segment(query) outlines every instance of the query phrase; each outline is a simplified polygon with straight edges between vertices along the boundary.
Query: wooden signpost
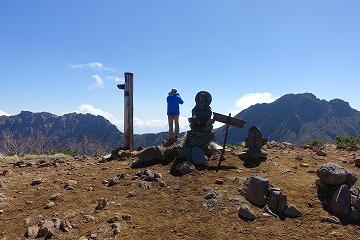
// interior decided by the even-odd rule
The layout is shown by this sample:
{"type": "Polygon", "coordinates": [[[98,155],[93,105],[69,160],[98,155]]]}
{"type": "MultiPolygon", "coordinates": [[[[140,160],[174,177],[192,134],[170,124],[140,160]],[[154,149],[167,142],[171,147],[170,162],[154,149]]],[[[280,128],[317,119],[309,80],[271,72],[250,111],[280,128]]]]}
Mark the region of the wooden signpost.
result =
{"type": "Polygon", "coordinates": [[[124,75],[125,79],[125,83],[123,84],[119,84],[116,86],[120,89],[124,90],[124,149],[132,151],[133,149],[133,73],[127,72],[125,72],[124,75]]]}
{"type": "Polygon", "coordinates": [[[218,172],[221,164],[221,163],[224,159],[224,155],[227,138],[227,137],[229,126],[230,125],[241,128],[243,127],[243,125],[247,122],[243,120],[231,117],[231,113],[229,113],[229,116],[228,116],[214,112],[213,113],[213,119],[216,121],[218,121],[226,124],[226,129],[224,139],[223,147],[222,151],[217,168],[217,170],[218,172]]]}

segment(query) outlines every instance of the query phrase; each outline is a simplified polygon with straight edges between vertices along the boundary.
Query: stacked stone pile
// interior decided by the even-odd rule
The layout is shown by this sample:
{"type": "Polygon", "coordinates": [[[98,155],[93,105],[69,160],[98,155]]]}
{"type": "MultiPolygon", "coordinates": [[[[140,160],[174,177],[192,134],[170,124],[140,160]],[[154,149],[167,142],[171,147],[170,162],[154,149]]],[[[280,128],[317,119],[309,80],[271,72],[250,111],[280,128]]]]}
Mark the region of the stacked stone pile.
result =
{"type": "Polygon", "coordinates": [[[192,130],[187,131],[184,146],[178,150],[178,158],[183,158],[195,165],[204,165],[208,159],[208,155],[210,155],[212,150],[211,143],[214,139],[213,127],[214,119],[211,119],[212,115],[212,111],[210,105],[212,98],[209,92],[204,91],[200,91],[195,98],[196,105],[192,110],[192,117],[188,119],[190,124],[190,129],[192,130]]]}
{"type": "Polygon", "coordinates": [[[318,187],[319,197],[322,201],[324,208],[327,208],[332,211],[336,214],[344,218],[352,221],[356,221],[360,220],[360,193],[359,188],[355,186],[355,184],[358,178],[357,174],[350,170],[344,168],[334,163],[330,162],[321,166],[317,171],[317,175],[320,179],[316,182],[318,187]]]}
{"type": "MultiPolygon", "coordinates": [[[[266,179],[261,177],[254,174],[249,177],[245,182],[245,186],[241,193],[242,193],[249,202],[257,207],[262,208],[267,212],[274,216],[280,215],[293,218],[302,217],[302,213],[294,206],[288,203],[287,195],[282,192],[280,188],[270,188],[270,182],[266,179]]],[[[251,209],[247,204],[243,204],[239,209],[238,213],[241,218],[245,220],[252,220],[256,219],[256,216],[251,209]]]]}

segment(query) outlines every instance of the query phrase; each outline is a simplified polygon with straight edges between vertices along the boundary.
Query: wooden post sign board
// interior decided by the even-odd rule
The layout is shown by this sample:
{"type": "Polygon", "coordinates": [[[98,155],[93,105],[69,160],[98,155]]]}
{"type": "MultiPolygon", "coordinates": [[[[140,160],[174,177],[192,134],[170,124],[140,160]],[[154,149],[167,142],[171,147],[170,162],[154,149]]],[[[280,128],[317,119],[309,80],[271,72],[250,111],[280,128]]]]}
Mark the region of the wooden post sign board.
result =
{"type": "Polygon", "coordinates": [[[243,125],[247,122],[243,120],[231,117],[231,114],[228,116],[214,112],[213,113],[213,119],[215,120],[226,124],[226,128],[223,146],[222,152],[221,154],[217,168],[217,171],[219,171],[221,163],[222,162],[225,150],[226,143],[229,126],[230,125],[241,128],[243,127],[243,125]]]}
{"type": "Polygon", "coordinates": [[[229,116],[228,116],[214,112],[213,113],[213,119],[220,122],[237,127],[242,128],[246,121],[229,116]]]}

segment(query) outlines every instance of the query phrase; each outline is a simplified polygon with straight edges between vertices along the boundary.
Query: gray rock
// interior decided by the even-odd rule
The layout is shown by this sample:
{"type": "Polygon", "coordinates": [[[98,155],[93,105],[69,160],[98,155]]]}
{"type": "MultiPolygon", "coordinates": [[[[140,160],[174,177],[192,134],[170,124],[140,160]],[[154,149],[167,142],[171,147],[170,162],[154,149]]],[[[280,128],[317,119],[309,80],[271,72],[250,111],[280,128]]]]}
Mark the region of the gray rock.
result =
{"type": "Polygon", "coordinates": [[[57,199],[61,196],[61,193],[56,193],[52,194],[49,198],[51,201],[55,201],[57,199]]]}
{"type": "MultiPolygon", "coordinates": [[[[350,189],[351,194],[355,196],[360,196],[360,189],[355,186],[356,185],[352,185],[350,189]]],[[[347,185],[350,187],[348,183],[347,185]]]]}
{"type": "Polygon", "coordinates": [[[247,204],[242,204],[244,205],[241,205],[238,211],[238,213],[239,217],[243,219],[244,220],[248,221],[252,221],[256,219],[256,215],[255,215],[247,204]]]}
{"type": "Polygon", "coordinates": [[[177,155],[176,157],[178,158],[181,158],[189,160],[191,159],[191,151],[192,147],[183,147],[179,149],[178,148],[177,155]]]}
{"type": "Polygon", "coordinates": [[[159,186],[162,187],[167,187],[166,183],[164,181],[160,180],[159,182],[159,186]]]}
{"type": "Polygon", "coordinates": [[[119,234],[120,232],[120,227],[121,229],[120,223],[116,222],[117,223],[112,223],[110,226],[113,232],[113,233],[115,236],[119,234]]]}
{"type": "Polygon", "coordinates": [[[88,223],[94,221],[95,219],[95,217],[91,215],[87,214],[85,214],[84,216],[83,214],[84,220],[83,221],[84,223],[88,223]]]}
{"type": "Polygon", "coordinates": [[[246,191],[245,195],[246,199],[252,203],[253,204],[259,207],[264,207],[266,204],[267,200],[268,190],[270,185],[268,180],[260,177],[256,175],[252,175],[250,178],[249,185],[246,191]]]}
{"type": "Polygon", "coordinates": [[[77,181],[73,180],[68,180],[66,183],[64,188],[67,190],[73,190],[75,187],[77,183],[77,181]]]}
{"type": "Polygon", "coordinates": [[[142,189],[150,189],[151,185],[151,183],[146,181],[142,181],[139,183],[139,187],[142,189]]]}
{"type": "Polygon", "coordinates": [[[341,223],[339,219],[335,216],[327,216],[322,218],[322,222],[327,222],[336,224],[340,224],[341,223]]]}
{"type": "Polygon", "coordinates": [[[341,166],[331,162],[325,164],[318,169],[317,170],[317,175],[322,182],[326,184],[337,186],[339,186],[345,183],[347,179],[347,176],[348,172],[342,167],[341,166]]]}
{"type": "Polygon", "coordinates": [[[360,210],[360,198],[352,195],[351,198],[351,203],[359,212],[360,210]]]}
{"type": "Polygon", "coordinates": [[[337,188],[336,192],[334,194],[332,199],[330,203],[330,208],[334,211],[341,214],[345,215],[345,216],[349,214],[351,202],[351,197],[350,188],[346,185],[341,185],[341,186],[337,188]]]}
{"type": "Polygon", "coordinates": [[[321,150],[316,150],[316,154],[319,156],[326,156],[327,155],[326,152],[325,152],[321,150]]]}
{"type": "Polygon", "coordinates": [[[44,208],[47,209],[48,209],[54,206],[56,204],[52,201],[51,201],[47,203],[44,208]]]}
{"type": "Polygon", "coordinates": [[[130,198],[135,196],[135,192],[134,191],[130,191],[130,193],[129,191],[126,197],[130,198]]]}
{"type": "Polygon", "coordinates": [[[278,190],[276,190],[270,189],[269,197],[268,201],[268,205],[271,210],[273,211],[277,211],[279,204],[280,199],[282,195],[282,193],[278,190]]]}
{"type": "Polygon", "coordinates": [[[153,181],[155,180],[155,176],[154,172],[149,169],[146,169],[144,172],[144,173],[141,177],[142,180],[149,181],[153,181]]]}
{"type": "Polygon", "coordinates": [[[273,210],[270,209],[268,205],[267,204],[264,208],[264,212],[272,216],[277,217],[277,214],[274,213],[273,210]]]}
{"type": "Polygon", "coordinates": [[[42,183],[43,181],[44,180],[40,178],[36,178],[32,180],[31,185],[38,185],[42,183]]]}
{"type": "Polygon", "coordinates": [[[38,236],[39,229],[41,229],[36,225],[32,225],[34,226],[29,226],[27,231],[26,236],[32,238],[30,237],[34,237],[34,238],[38,236]]]}
{"type": "Polygon", "coordinates": [[[207,194],[203,197],[206,199],[208,199],[217,198],[218,194],[215,192],[210,192],[206,193],[207,194]]]}
{"type": "Polygon", "coordinates": [[[354,183],[358,180],[358,175],[354,172],[352,170],[346,169],[347,173],[347,181],[350,181],[354,183]]]}
{"type": "Polygon", "coordinates": [[[113,223],[118,222],[122,219],[117,215],[115,215],[107,221],[109,222],[107,223],[113,223]]]}
{"type": "Polygon", "coordinates": [[[98,203],[95,209],[98,210],[100,210],[104,208],[108,205],[108,200],[105,198],[100,198],[98,201],[98,203]]]}
{"type": "Polygon", "coordinates": [[[354,163],[356,167],[360,167],[360,158],[356,158],[358,159],[354,159],[354,163]]]}
{"type": "Polygon", "coordinates": [[[208,158],[204,152],[201,147],[197,146],[193,146],[195,147],[192,147],[191,155],[191,159],[194,164],[197,165],[205,165],[208,159],[208,158]]]}
{"type": "Polygon", "coordinates": [[[301,217],[302,217],[302,213],[294,206],[289,206],[285,209],[284,213],[286,216],[294,218],[301,217]]]}
{"type": "Polygon", "coordinates": [[[120,183],[120,179],[116,176],[115,176],[110,179],[106,181],[107,186],[110,187],[114,186],[120,183]]]}
{"type": "Polygon", "coordinates": [[[38,232],[37,238],[45,237],[43,238],[48,239],[52,237],[53,235],[54,237],[55,229],[53,228],[51,228],[47,226],[44,226],[40,228],[38,232]]]}
{"type": "Polygon", "coordinates": [[[176,165],[176,171],[177,171],[183,175],[193,172],[195,170],[195,166],[191,163],[187,161],[183,161],[185,162],[181,162],[176,165]]]}
{"type": "Polygon", "coordinates": [[[282,194],[280,198],[277,210],[280,213],[284,213],[288,205],[287,200],[287,196],[286,194],[282,194]]]}
{"type": "Polygon", "coordinates": [[[360,218],[360,211],[353,207],[352,208],[351,206],[350,211],[348,216],[350,220],[355,221],[359,220],[360,218]]]}
{"type": "Polygon", "coordinates": [[[131,215],[129,214],[122,214],[122,219],[126,221],[132,220],[131,219],[131,215]]]}
{"type": "Polygon", "coordinates": [[[71,223],[67,220],[63,220],[65,221],[61,221],[59,229],[63,232],[69,232],[72,227],[71,223]]]}
{"type": "Polygon", "coordinates": [[[160,148],[161,147],[155,146],[153,147],[151,147],[143,149],[143,150],[136,154],[136,158],[137,156],[139,158],[139,162],[143,163],[147,163],[158,160],[162,160],[163,158],[163,154],[160,148]]]}
{"type": "Polygon", "coordinates": [[[204,195],[205,203],[204,205],[209,209],[207,210],[212,211],[218,208],[218,201],[219,193],[215,190],[213,188],[209,188],[207,187],[203,189],[205,192],[205,197],[204,195]]]}

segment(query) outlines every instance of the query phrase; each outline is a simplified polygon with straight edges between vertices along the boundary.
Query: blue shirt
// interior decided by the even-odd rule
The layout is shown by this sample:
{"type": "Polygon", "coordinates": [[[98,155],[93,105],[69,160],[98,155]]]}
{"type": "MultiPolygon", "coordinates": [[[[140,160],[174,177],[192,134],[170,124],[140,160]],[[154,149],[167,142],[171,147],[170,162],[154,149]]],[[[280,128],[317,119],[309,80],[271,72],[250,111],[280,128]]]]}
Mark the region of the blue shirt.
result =
{"type": "Polygon", "coordinates": [[[180,111],[179,104],[183,104],[184,103],[179,94],[174,96],[168,96],[167,99],[167,115],[180,115],[180,111]]]}

